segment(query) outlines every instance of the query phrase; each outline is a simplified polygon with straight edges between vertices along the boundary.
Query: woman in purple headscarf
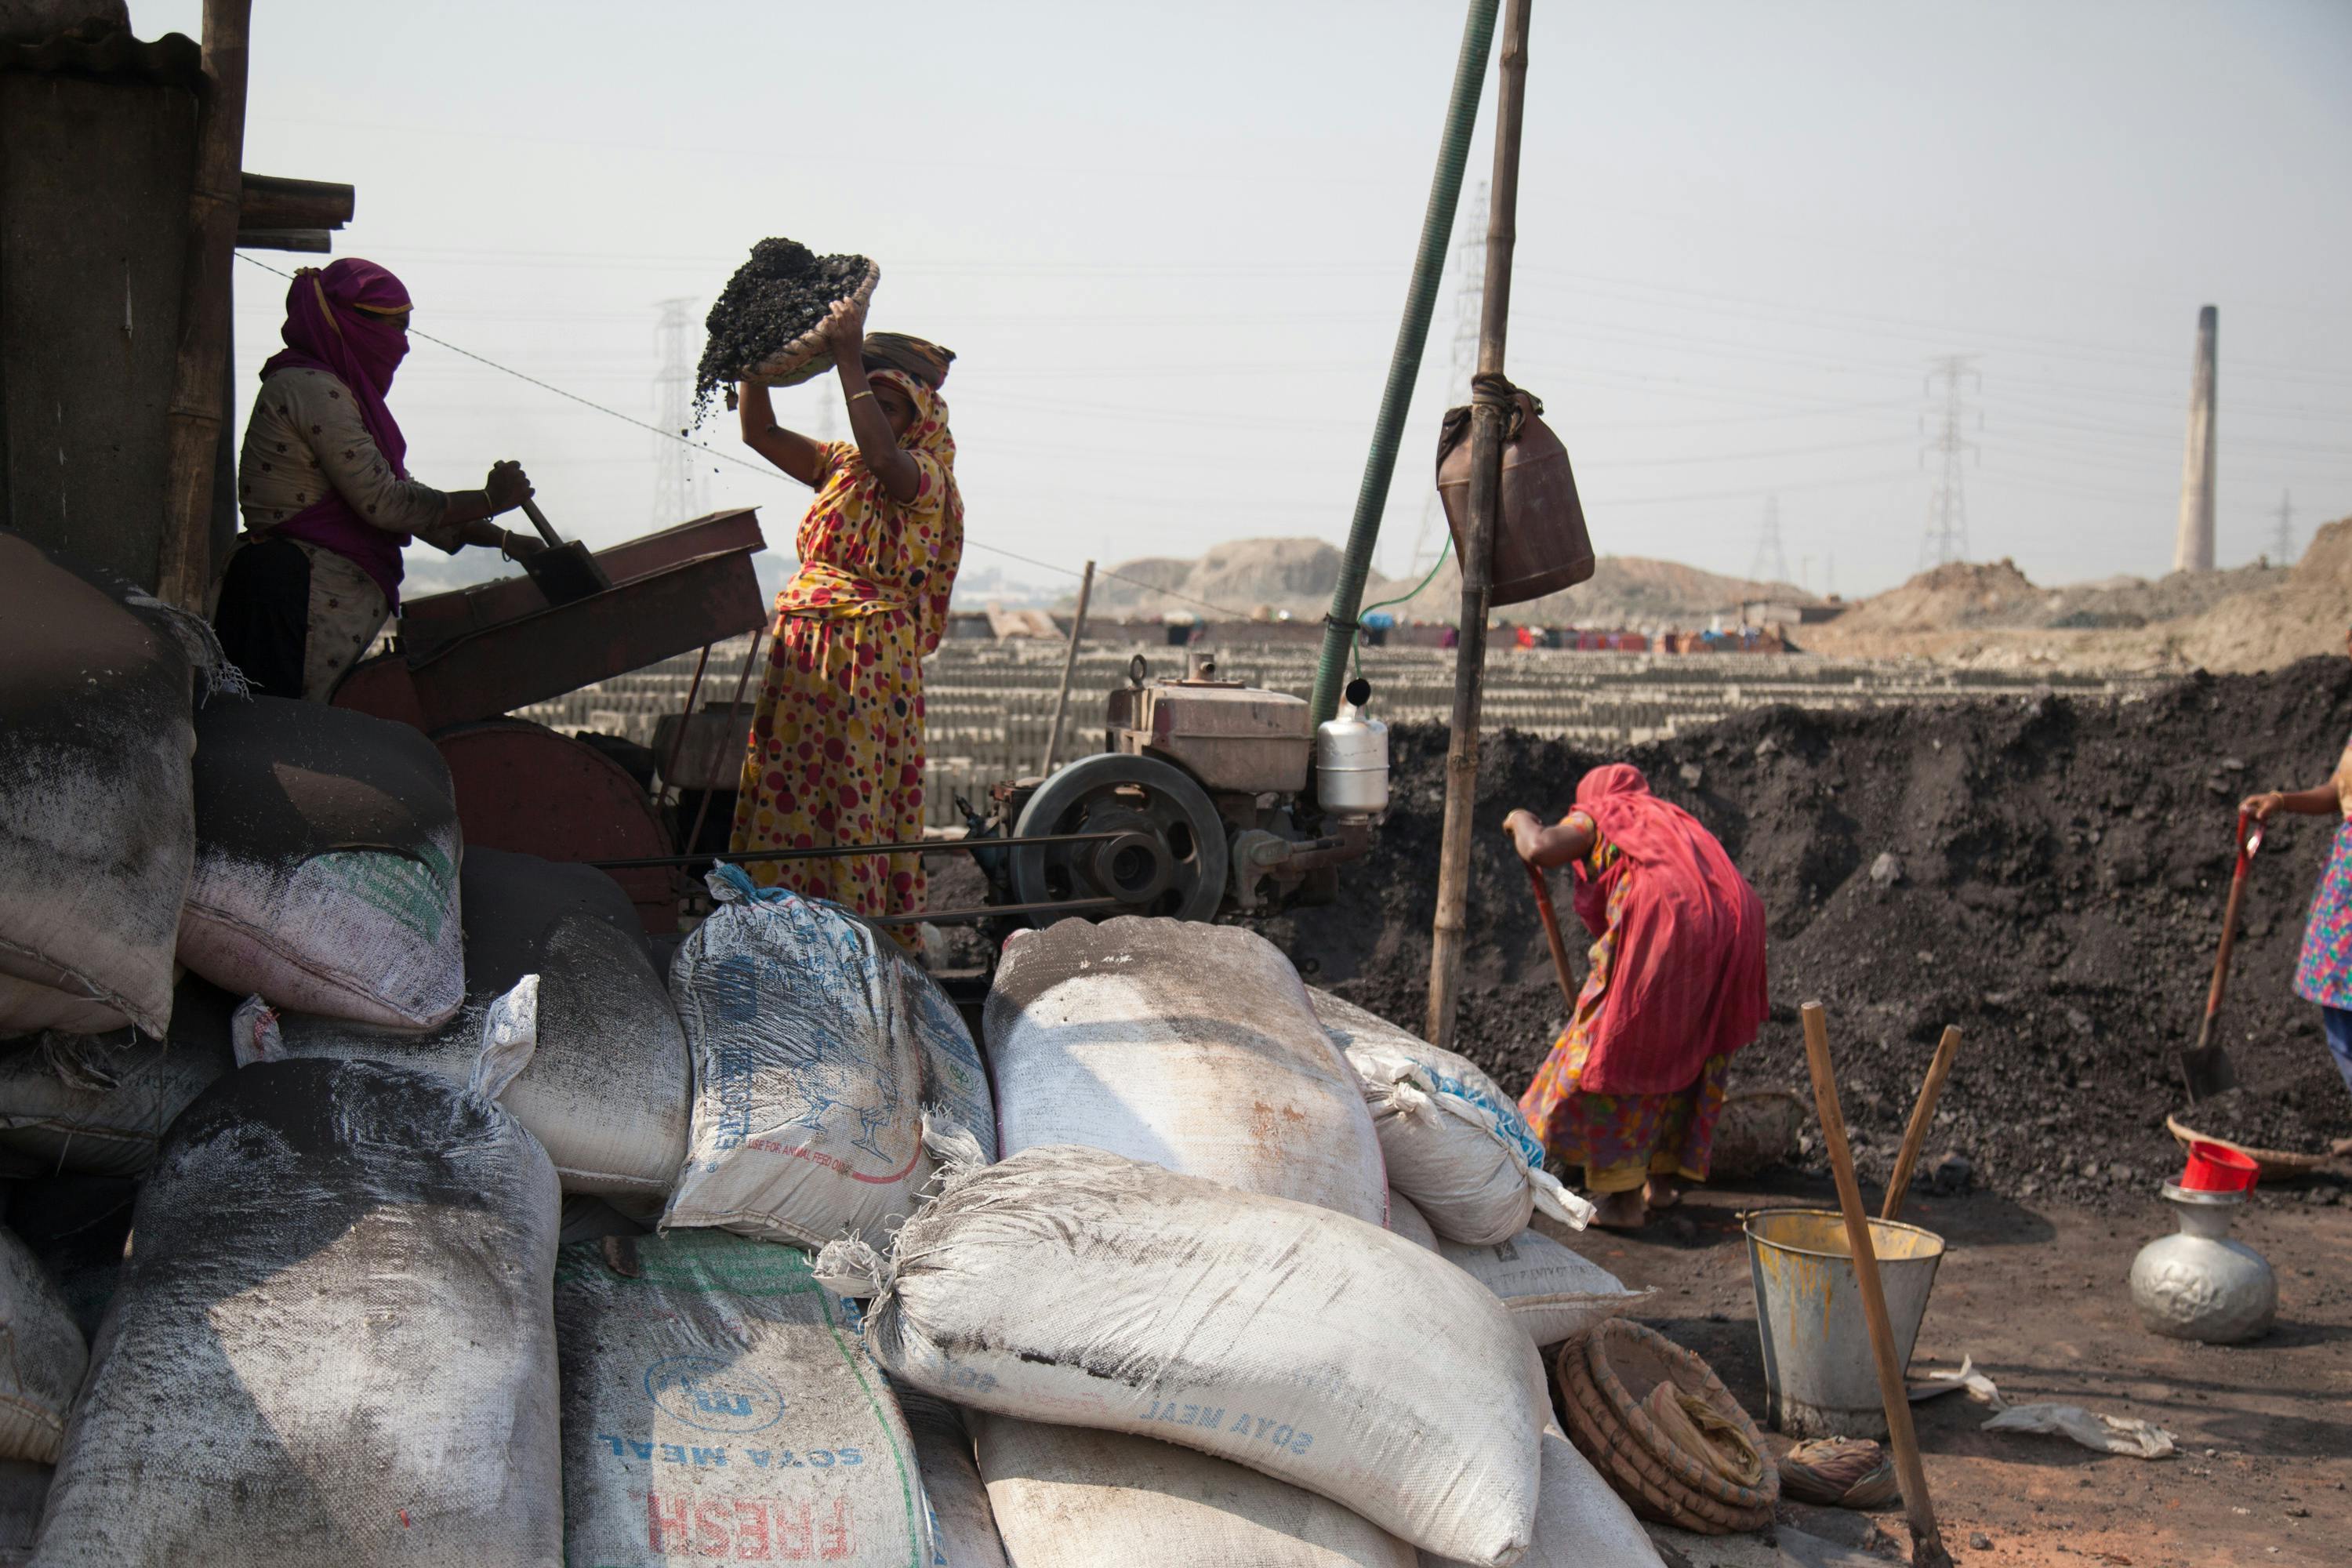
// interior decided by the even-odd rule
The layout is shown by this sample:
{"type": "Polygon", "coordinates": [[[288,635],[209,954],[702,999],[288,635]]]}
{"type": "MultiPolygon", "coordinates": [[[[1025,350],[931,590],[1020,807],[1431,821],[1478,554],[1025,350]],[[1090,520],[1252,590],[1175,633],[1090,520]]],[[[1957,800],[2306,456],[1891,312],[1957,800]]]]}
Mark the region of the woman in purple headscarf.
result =
{"type": "Polygon", "coordinates": [[[289,289],[283,351],[266,363],[239,461],[239,502],[247,528],[226,570],[214,622],[226,649],[258,690],[280,697],[325,700],[398,606],[403,548],[417,536],[452,554],[467,544],[494,547],[517,559],[542,547],[536,536],[507,532],[488,520],[520,505],[533,491],[519,464],[499,462],[481,489],[443,492],[409,478],[404,437],[383,400],[406,350],[411,302],[404,285],[387,269],[360,258],[341,258],[321,269],[301,268],[289,289]]]}

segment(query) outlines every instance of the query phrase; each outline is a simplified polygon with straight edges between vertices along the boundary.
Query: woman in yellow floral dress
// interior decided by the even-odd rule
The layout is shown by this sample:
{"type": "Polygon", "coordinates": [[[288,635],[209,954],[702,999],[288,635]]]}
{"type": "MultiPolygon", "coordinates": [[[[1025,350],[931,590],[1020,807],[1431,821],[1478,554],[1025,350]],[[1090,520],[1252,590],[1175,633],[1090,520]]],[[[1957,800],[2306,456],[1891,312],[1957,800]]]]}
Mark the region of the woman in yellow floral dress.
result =
{"type": "MultiPolygon", "coordinates": [[[[797,531],[798,572],[777,596],[775,623],[753,715],[730,837],[732,851],[910,841],[922,836],[924,731],[922,660],[940,641],[962,549],[962,508],[953,472],[955,448],[940,389],[952,353],[896,333],[864,337],[863,305],[842,304],[825,327],[835,355],[854,441],[822,443],[776,426],[766,387],[748,384],[739,389],[742,439],[786,473],[818,490],[797,531]]],[[[916,854],[748,862],[753,880],[834,901],[865,916],[884,916],[922,909],[925,879],[916,854]]],[[[915,946],[913,929],[900,927],[901,942],[915,946]]]]}

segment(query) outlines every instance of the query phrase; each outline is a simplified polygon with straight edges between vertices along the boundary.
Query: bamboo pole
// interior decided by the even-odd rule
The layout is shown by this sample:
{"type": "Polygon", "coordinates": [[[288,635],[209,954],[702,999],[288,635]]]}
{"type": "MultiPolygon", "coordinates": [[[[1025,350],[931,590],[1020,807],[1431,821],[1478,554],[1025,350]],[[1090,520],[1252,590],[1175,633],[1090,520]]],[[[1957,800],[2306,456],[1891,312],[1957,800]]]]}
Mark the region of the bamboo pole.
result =
{"type": "Polygon", "coordinates": [[[202,54],[205,90],[189,207],[176,362],[166,429],[166,494],[157,565],[157,597],[201,616],[208,612],[212,581],[211,538],[217,447],[224,421],[232,284],[229,277],[242,204],[242,165],[251,0],[205,0],[202,54]]]}
{"type": "Polygon", "coordinates": [[[1907,1127],[1884,1199],[1880,1217],[1888,1223],[1899,1219],[1910,1177],[1923,1146],[1937,1103],[1961,1043],[1962,1030],[1951,1025],[1943,1033],[1907,1127]]]}
{"type": "MultiPolygon", "coordinates": [[[[1453,712],[1446,765],[1446,791],[1425,1032],[1431,1042],[1450,1048],[1455,1026],[1464,955],[1491,575],[1491,554],[1499,508],[1505,404],[1489,392],[1478,392],[1473,405],[1468,512],[1461,559],[1462,601],[1453,712]]],[[[1499,375],[1504,368],[1514,247],[1530,0],[1508,0],[1500,57],[1495,160],[1486,246],[1478,363],[1479,376],[1499,375]]]]}
{"type": "Polygon", "coordinates": [[[1089,559],[1085,565],[1069,637],[1065,666],[1057,692],[1051,728],[1039,771],[1040,777],[1049,775],[1053,771],[1062,735],[1074,671],[1087,616],[1096,563],[1089,559]]]}
{"type": "Polygon", "coordinates": [[[1906,1511],[1914,1538],[1913,1568],[1950,1568],[1951,1560],[1942,1545],[1913,1425],[1909,1399],[1884,1295],[1867,1216],[1856,1180],[1832,1064],[1825,1014],[1820,1004],[1808,1002],[1801,1008],[1809,1068],[1863,1305],[1906,1511]]]}

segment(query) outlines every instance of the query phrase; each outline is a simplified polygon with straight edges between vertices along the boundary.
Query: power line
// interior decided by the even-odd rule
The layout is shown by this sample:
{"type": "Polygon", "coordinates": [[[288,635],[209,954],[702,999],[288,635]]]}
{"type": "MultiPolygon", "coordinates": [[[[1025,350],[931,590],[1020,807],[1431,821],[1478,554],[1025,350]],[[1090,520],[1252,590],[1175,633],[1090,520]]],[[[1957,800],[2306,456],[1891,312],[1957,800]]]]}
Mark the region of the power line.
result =
{"type": "Polygon", "coordinates": [[[1922,461],[1930,450],[1939,455],[1940,465],[1931,495],[1920,558],[1922,569],[1967,559],[1969,547],[1962,459],[1966,453],[1982,451],[1979,445],[1966,438],[1963,432],[1967,416],[1972,412],[1964,400],[1964,386],[1973,378],[1981,393],[1981,379],[1971,367],[1978,355],[1946,355],[1937,361],[1926,384],[1931,387],[1939,380],[1944,389],[1937,435],[1922,452],[1922,461]]]}
{"type": "MultiPolygon", "coordinates": [[[[664,429],[410,326],[408,333],[469,360],[629,425],[681,444],[714,459],[727,461],[772,480],[785,477],[771,468],[712,447],[682,433],[664,429]]],[[[1097,568],[1096,576],[1124,582],[1150,593],[1202,607],[1231,618],[1250,619],[1251,613],[1205,600],[1109,570],[1097,568]]],[[[1080,571],[1055,563],[1042,561],[966,536],[964,546],[1072,577],[1083,576],[1080,571]]],[[[240,250],[237,258],[284,279],[295,276],[262,262],[240,250]]]]}
{"type": "Polygon", "coordinates": [[[2271,547],[2271,557],[2273,563],[2282,565],[2292,564],[2295,558],[2292,523],[2294,510],[2290,494],[2283,490],[2281,501],[2275,513],[2276,526],[2271,547]]]}

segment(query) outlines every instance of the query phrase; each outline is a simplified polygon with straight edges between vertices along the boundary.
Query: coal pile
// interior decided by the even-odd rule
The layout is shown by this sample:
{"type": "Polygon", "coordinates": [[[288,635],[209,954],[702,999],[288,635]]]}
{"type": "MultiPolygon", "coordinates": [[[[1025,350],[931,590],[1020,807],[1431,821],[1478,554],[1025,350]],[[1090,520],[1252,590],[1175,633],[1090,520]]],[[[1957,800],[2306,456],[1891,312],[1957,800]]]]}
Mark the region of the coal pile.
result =
{"type": "MultiPolygon", "coordinates": [[[[1482,760],[1460,1047],[1515,1094],[1525,1087],[1565,1018],[1525,876],[1498,826],[1513,806],[1563,813],[1583,772],[1605,761],[1629,760],[1720,837],[1760,894],[1769,916],[1773,1012],[1757,1044],[1734,1060],[1734,1087],[1791,1087],[1810,1098],[1797,1006],[1817,999],[1828,1008],[1844,1103],[1865,1177],[1886,1172],[1942,1026],[1959,1024],[1969,1038],[1942,1100],[1925,1161],[1956,1151],[1993,1190],[2092,1202],[2142,1197],[2181,1158],[2164,1121],[2183,1101],[2173,1053],[2195,1041],[2231,874],[2235,803],[2258,788],[2308,784],[2326,775],[2352,725],[2352,663],[2335,658],[2259,677],[2190,676],[2147,697],[2117,700],[2041,697],[1838,713],[1767,707],[1615,757],[1512,731],[1488,737],[1482,760]]],[[[1343,870],[1341,902],[1268,923],[1310,979],[1402,1025],[1421,1026],[1436,879],[1445,732],[1432,725],[1393,730],[1393,805],[1369,860],[1343,870]]],[[[2282,1083],[2328,1064],[2317,1009],[2289,992],[2309,899],[2335,828],[2327,818],[2277,818],[2252,871],[2227,1003],[2216,1032],[2247,1084],[2282,1083]]],[[[1580,980],[1584,942],[1561,880],[1554,888],[1580,980]]]]}
{"type": "Polygon", "coordinates": [[[853,294],[874,266],[866,257],[852,255],[817,256],[797,242],[784,238],[766,238],[754,246],[750,259],[733,275],[707,316],[707,342],[698,368],[695,405],[698,421],[725,387],[822,322],[835,305],[853,294]]]}
{"type": "Polygon", "coordinates": [[[2352,1090],[2333,1066],[2323,1066],[2275,1085],[2245,1085],[2199,1102],[2192,1110],[2180,1112],[2180,1121],[2196,1131],[2250,1148],[2297,1154],[2326,1154],[2336,1142],[2352,1138],[2352,1090]]]}

